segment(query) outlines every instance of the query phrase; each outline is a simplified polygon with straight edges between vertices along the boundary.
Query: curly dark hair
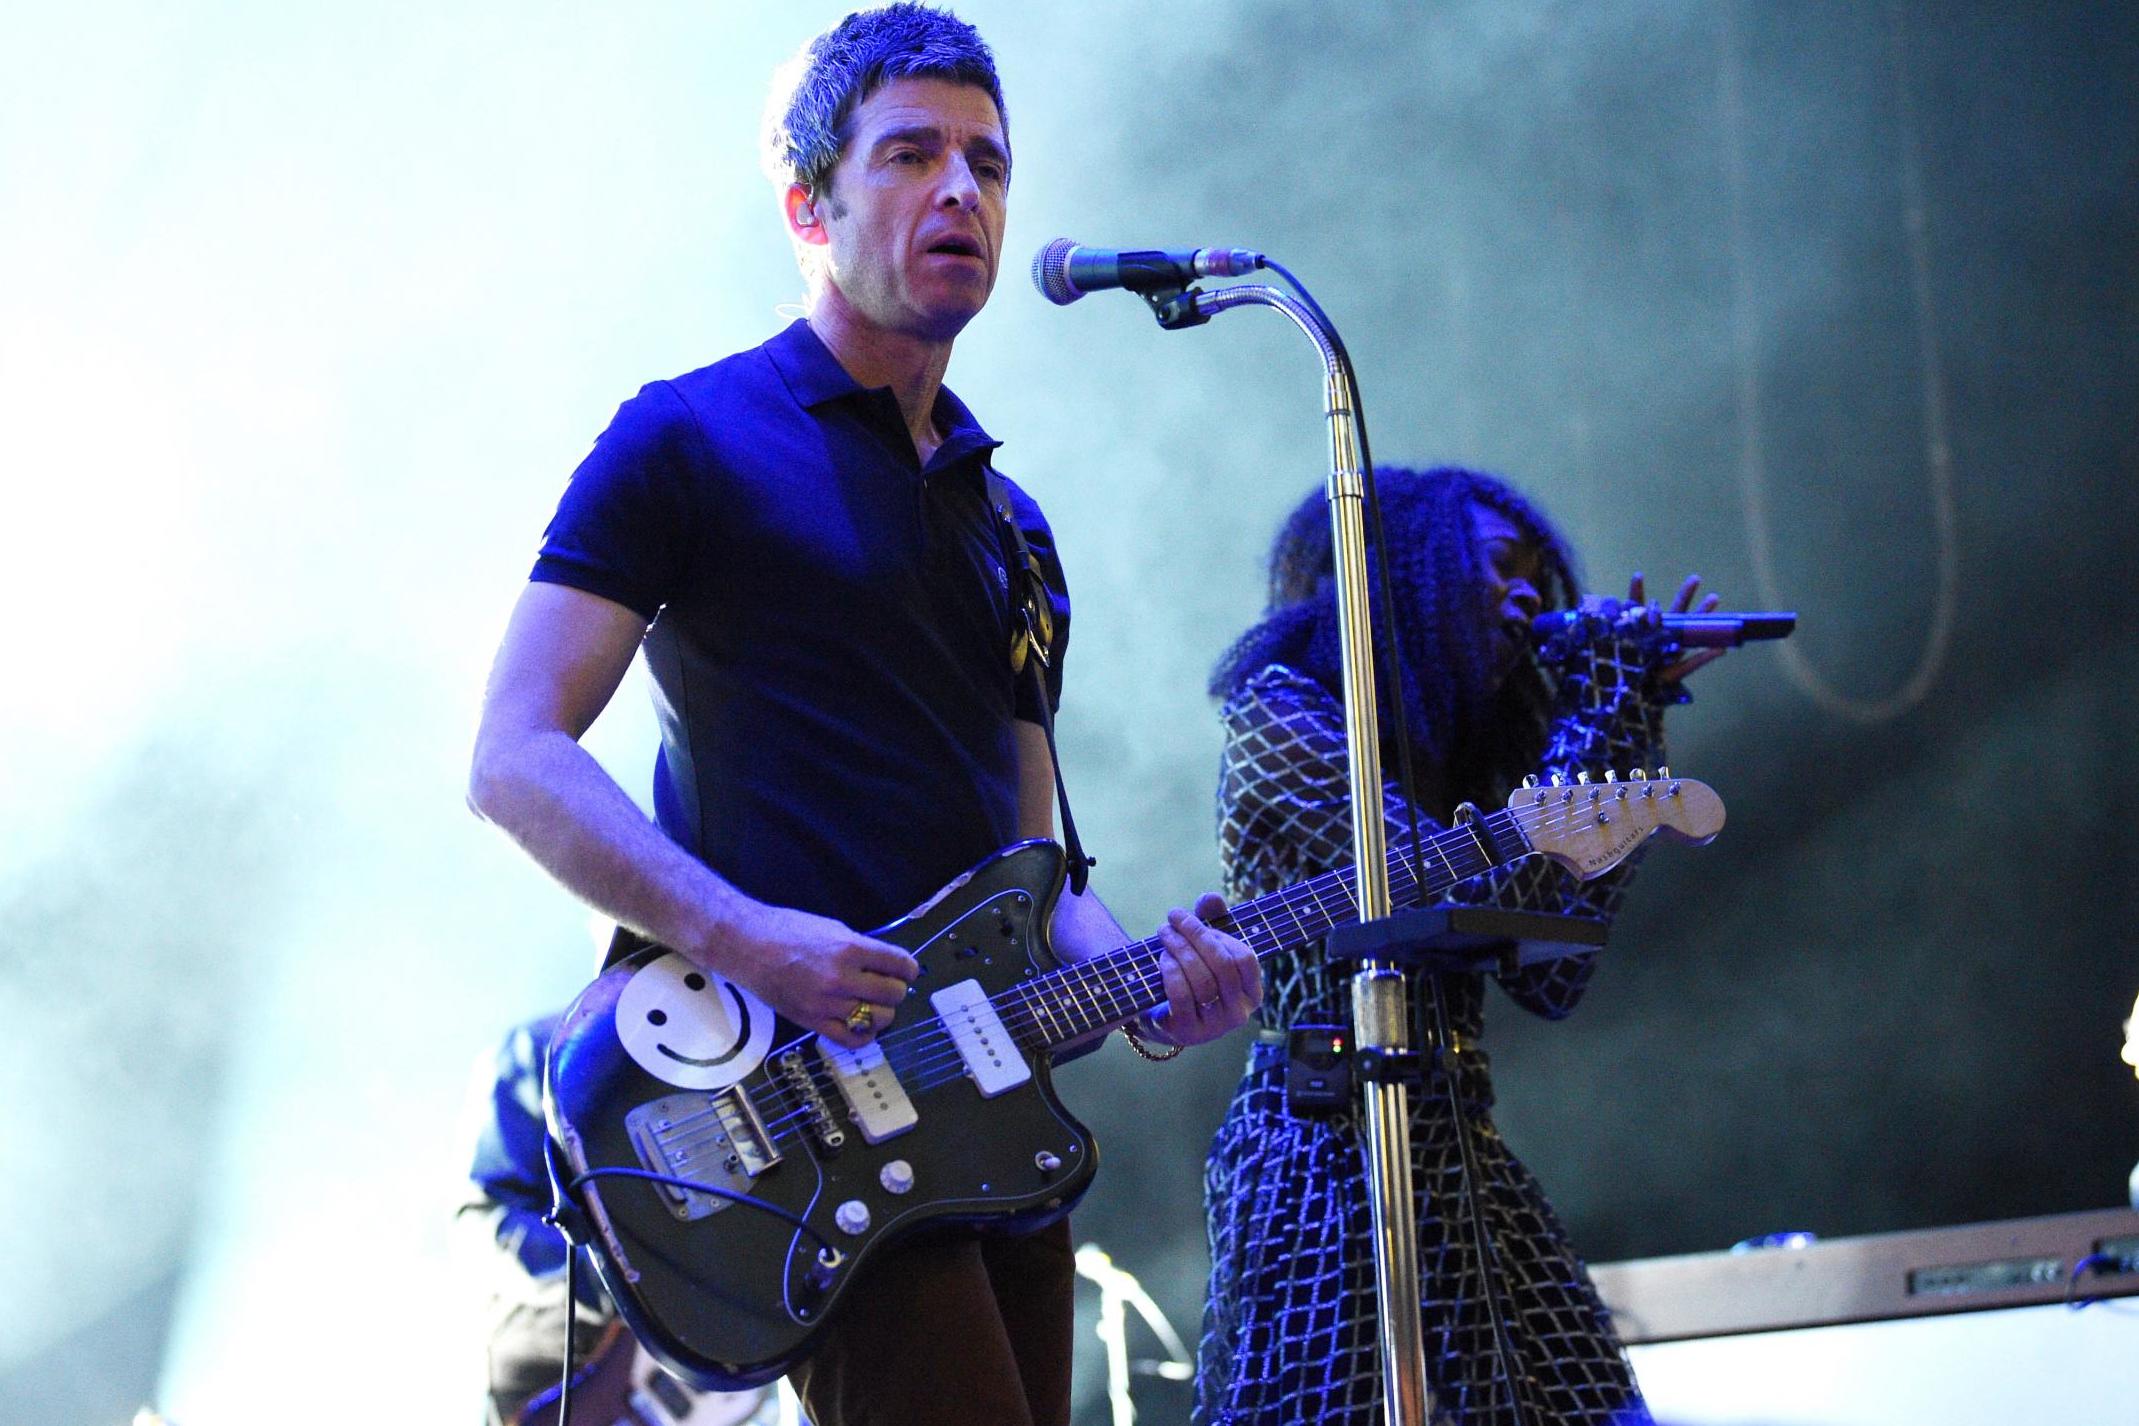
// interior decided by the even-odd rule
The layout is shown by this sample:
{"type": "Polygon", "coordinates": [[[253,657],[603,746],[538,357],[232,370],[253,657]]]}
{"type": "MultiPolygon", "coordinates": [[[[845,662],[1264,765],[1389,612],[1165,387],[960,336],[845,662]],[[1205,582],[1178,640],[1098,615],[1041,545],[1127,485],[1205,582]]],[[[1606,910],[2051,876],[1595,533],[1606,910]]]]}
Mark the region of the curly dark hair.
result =
{"type": "MultiPolygon", "coordinates": [[[[1543,751],[1550,691],[1534,660],[1525,659],[1496,687],[1490,622],[1479,616],[1485,578],[1470,519],[1473,502],[1501,513],[1537,547],[1542,561],[1541,597],[1548,608],[1570,608],[1578,590],[1574,554],[1549,520],[1523,496],[1495,476],[1453,466],[1425,469],[1378,466],[1375,471],[1403,645],[1398,665],[1417,760],[1430,810],[1445,815],[1456,802],[1498,797],[1508,781],[1534,766],[1543,751]]],[[[1218,659],[1208,687],[1223,702],[1271,663],[1284,663],[1342,698],[1340,644],[1328,510],[1324,491],[1317,487],[1290,513],[1270,549],[1267,611],[1218,659]]],[[[1385,657],[1377,667],[1381,744],[1387,770],[1394,772],[1397,722],[1385,657]]],[[[1384,596],[1378,568],[1370,558],[1369,591],[1377,611],[1384,596]]],[[[1376,613],[1376,639],[1384,629],[1376,613]]]]}

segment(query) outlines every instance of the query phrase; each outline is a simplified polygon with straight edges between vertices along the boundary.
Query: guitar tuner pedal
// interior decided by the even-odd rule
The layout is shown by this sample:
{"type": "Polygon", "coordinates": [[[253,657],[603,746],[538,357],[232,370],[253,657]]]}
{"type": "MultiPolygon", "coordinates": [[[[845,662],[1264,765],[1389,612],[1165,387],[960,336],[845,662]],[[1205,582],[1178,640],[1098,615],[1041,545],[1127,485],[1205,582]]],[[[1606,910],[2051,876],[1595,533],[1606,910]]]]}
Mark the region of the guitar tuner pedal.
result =
{"type": "Polygon", "coordinates": [[[1287,1032],[1285,1090],[1288,1110],[1301,1117],[1322,1117],[1339,1112],[1348,1106],[1351,1094],[1352,1066],[1348,1049],[1349,1033],[1345,1026],[1296,1024],[1287,1032]]]}

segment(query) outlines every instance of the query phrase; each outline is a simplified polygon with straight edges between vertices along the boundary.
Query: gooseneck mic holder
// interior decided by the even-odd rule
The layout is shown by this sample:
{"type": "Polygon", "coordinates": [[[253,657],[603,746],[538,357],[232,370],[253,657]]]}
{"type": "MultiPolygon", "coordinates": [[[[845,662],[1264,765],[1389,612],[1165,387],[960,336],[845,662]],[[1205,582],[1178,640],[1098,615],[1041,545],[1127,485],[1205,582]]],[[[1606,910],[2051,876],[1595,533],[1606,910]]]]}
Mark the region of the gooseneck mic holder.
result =
{"type": "MultiPolygon", "coordinates": [[[[1167,331],[1202,324],[1221,311],[1250,304],[1274,308],[1292,320],[1315,345],[1325,371],[1324,403],[1332,458],[1326,491],[1332,519],[1354,842],[1355,898],[1362,923],[1385,919],[1391,911],[1368,591],[1365,529],[1366,475],[1356,379],[1342,344],[1320,308],[1269,285],[1241,284],[1203,292],[1190,288],[1141,293],[1167,331]]],[[[1361,1085],[1378,1294],[1385,1422],[1390,1426],[1424,1426],[1435,1414],[1424,1371],[1421,1295],[1410,1151],[1410,1088],[1399,1078],[1369,1079],[1361,1085]]],[[[1354,1041],[1360,1053],[1388,1063],[1406,1063],[1414,1054],[1406,978],[1400,963],[1371,954],[1361,959],[1351,982],[1354,1041]]]]}

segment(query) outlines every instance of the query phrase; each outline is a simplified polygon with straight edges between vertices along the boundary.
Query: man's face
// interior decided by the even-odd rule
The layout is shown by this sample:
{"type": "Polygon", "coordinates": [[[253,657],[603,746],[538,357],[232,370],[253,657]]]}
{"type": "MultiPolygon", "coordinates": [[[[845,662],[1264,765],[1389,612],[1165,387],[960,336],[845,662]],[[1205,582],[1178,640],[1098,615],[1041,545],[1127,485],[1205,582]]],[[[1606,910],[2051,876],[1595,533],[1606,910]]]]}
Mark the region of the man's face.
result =
{"type": "Polygon", "coordinates": [[[1483,617],[1490,631],[1496,684],[1508,677],[1530,644],[1530,621],[1542,612],[1543,559],[1539,550],[1504,513],[1475,501],[1470,505],[1471,525],[1482,582],[1483,617]]]}
{"type": "Polygon", "coordinates": [[[813,206],[824,239],[828,279],[839,299],[861,319],[885,330],[934,342],[954,338],[986,302],[998,272],[1010,160],[1001,121],[993,100],[980,88],[933,78],[907,78],[885,84],[855,110],[847,147],[813,206]]]}

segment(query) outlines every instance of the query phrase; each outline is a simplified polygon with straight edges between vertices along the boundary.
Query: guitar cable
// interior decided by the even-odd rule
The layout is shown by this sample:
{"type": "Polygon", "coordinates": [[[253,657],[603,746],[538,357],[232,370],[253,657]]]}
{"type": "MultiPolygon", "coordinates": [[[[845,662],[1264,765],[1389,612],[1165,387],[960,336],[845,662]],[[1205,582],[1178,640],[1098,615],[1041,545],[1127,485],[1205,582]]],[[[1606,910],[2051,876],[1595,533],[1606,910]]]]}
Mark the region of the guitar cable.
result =
{"type": "MultiPolygon", "coordinates": [[[[1383,598],[1378,601],[1383,629],[1382,660],[1392,678],[1390,695],[1396,712],[1399,787],[1407,812],[1407,831],[1414,885],[1424,884],[1417,860],[1421,846],[1419,800],[1412,751],[1410,712],[1401,673],[1400,624],[1388,561],[1387,540],[1362,401],[1357,401],[1354,414],[1359,439],[1367,520],[1383,598]]],[[[1452,1066],[1443,1077],[1459,1152],[1460,1194],[1467,1218],[1513,1426],[1525,1426],[1525,1415],[1514,1375],[1516,1357],[1497,1269],[1497,1257],[1484,1216],[1471,1127],[1463,1110],[1452,1066]]],[[[1349,371],[1351,360],[1339,334],[1304,285],[1278,262],[1266,261],[1321,322],[1339,359],[1349,371]]],[[[1446,1008],[1438,976],[1421,973],[1430,1006],[1436,1053],[1449,1042],[1446,1008]]],[[[1427,1027],[1426,1005],[1416,1006],[1414,1035],[1427,1027]]]]}
{"type": "Polygon", "coordinates": [[[838,1258],[839,1248],[798,1214],[755,1196],[693,1180],[626,1166],[594,1167],[567,1180],[555,1177],[557,1165],[554,1160],[549,1163],[558,1192],[543,1220],[566,1238],[564,1275],[565,1325],[555,1426],[570,1426],[571,1391],[575,1372],[575,1339],[578,1303],[577,1278],[581,1248],[576,1228],[583,1226],[579,1197],[584,1186],[594,1179],[607,1177],[630,1178],[702,1193],[762,1210],[788,1223],[820,1245],[819,1262],[828,1254],[838,1258]]]}
{"type": "Polygon", "coordinates": [[[781,1219],[816,1241],[823,1251],[838,1254],[838,1247],[802,1217],[778,1205],[745,1193],[676,1176],[625,1166],[593,1167],[569,1180],[566,1190],[575,1194],[590,1180],[606,1177],[634,1178],[685,1190],[699,1192],[758,1209],[781,1219]]]}
{"type": "Polygon", "coordinates": [[[577,1314],[577,1270],[579,1249],[568,1240],[564,1271],[565,1309],[564,1340],[558,1401],[557,1426],[570,1426],[571,1393],[575,1364],[574,1340],[577,1314]]]}

